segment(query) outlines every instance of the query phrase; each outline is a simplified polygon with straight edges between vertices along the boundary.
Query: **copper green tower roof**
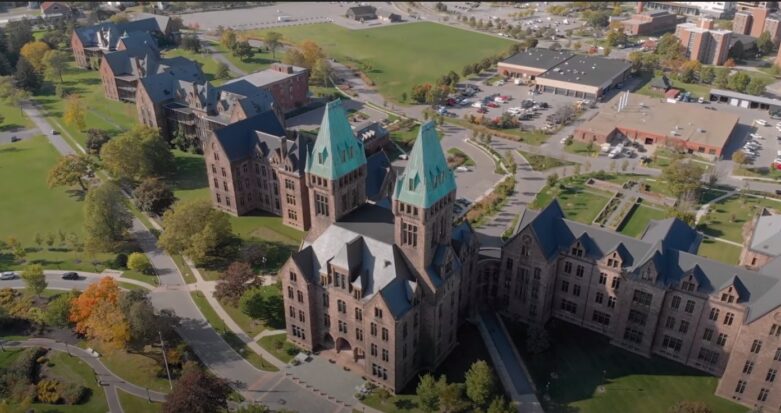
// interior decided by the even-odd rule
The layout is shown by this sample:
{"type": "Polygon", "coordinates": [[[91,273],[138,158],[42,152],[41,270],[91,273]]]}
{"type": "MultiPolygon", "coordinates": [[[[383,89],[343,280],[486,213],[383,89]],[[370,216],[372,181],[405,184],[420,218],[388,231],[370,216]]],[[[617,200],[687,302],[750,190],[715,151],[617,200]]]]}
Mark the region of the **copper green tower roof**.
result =
{"type": "Polygon", "coordinates": [[[306,172],[326,179],[335,180],[365,164],[366,158],[362,144],[356,138],[350,125],[346,114],[339,100],[329,102],[326,106],[323,119],[310,156],[307,159],[306,172]]]}
{"type": "Polygon", "coordinates": [[[452,172],[448,167],[446,159],[439,141],[434,122],[430,121],[421,125],[416,141],[409,155],[409,161],[405,169],[397,180],[393,198],[401,202],[424,208],[428,208],[456,188],[455,180],[452,172]]]}

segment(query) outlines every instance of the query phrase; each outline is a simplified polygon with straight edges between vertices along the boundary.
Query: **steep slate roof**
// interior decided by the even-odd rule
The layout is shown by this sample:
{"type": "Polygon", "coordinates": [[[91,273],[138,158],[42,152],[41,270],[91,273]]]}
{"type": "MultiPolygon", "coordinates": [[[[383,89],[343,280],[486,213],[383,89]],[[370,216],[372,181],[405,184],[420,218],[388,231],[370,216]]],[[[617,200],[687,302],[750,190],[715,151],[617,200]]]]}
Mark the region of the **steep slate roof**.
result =
{"type": "Polygon", "coordinates": [[[163,32],[166,26],[161,26],[156,18],[150,17],[128,22],[120,23],[104,22],[96,25],[78,28],[74,31],[76,35],[81,41],[84,47],[96,47],[98,44],[98,33],[102,31],[107,31],[110,35],[109,49],[113,50],[124,33],[139,32],[163,32]]]}
{"type": "Polygon", "coordinates": [[[268,135],[272,135],[276,137],[285,137],[285,131],[279,120],[273,112],[270,110],[252,117],[226,126],[214,131],[214,135],[217,140],[230,160],[236,160],[245,158],[249,156],[253,153],[253,148],[259,145],[262,148],[273,149],[277,147],[273,143],[269,145],[268,135]],[[263,132],[264,136],[259,136],[259,132],[263,132]]]}
{"type": "Polygon", "coordinates": [[[384,151],[380,151],[367,158],[366,192],[367,198],[371,200],[376,200],[379,196],[388,175],[391,171],[391,163],[384,151]]]}
{"type": "Polygon", "coordinates": [[[561,251],[566,251],[578,239],[582,240],[588,256],[598,259],[617,250],[624,260],[623,265],[629,277],[640,277],[635,271],[651,260],[659,273],[657,284],[663,288],[678,283],[690,274],[696,275],[699,283],[698,292],[712,294],[733,285],[739,292],[741,302],[747,305],[748,311],[747,321],[750,323],[781,305],[781,259],[777,259],[768,264],[760,273],[710,260],[695,254],[701,238],[690,233],[694,230],[681,228],[682,222],[672,219],[651,222],[640,240],[616,232],[566,219],[556,199],[547,207],[540,211],[525,210],[522,214],[516,236],[526,227],[530,227],[546,257],[551,260],[561,251]]]}
{"type": "Polygon", "coordinates": [[[763,208],[755,226],[753,234],[749,244],[749,249],[764,255],[773,256],[781,256],[781,215],[773,213],[767,209],[763,208]]]}
{"type": "Polygon", "coordinates": [[[448,194],[456,189],[455,179],[452,171],[448,168],[446,159],[439,141],[434,120],[421,124],[416,141],[409,155],[409,160],[403,172],[397,180],[393,198],[398,201],[424,208],[428,208],[448,194]]]}
{"type": "Polygon", "coordinates": [[[314,175],[331,180],[335,180],[357,169],[366,163],[366,159],[363,146],[355,137],[340,100],[336,100],[326,104],[324,115],[312,152],[312,156],[308,159],[306,171],[314,175]]]}

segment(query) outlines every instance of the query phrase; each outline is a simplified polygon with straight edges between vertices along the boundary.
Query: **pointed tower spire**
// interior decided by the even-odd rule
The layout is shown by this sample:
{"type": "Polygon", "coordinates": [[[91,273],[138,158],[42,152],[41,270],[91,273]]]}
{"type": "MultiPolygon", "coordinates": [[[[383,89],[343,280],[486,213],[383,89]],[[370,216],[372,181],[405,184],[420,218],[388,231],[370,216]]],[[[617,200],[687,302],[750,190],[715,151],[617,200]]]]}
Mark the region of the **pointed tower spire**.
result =
{"type": "Polygon", "coordinates": [[[366,158],[362,144],[355,136],[340,101],[336,100],[326,104],[323,120],[310,154],[307,158],[305,171],[309,193],[311,224],[309,237],[316,237],[331,224],[366,202],[366,158]]]}
{"type": "Polygon", "coordinates": [[[437,289],[440,280],[445,278],[447,274],[440,274],[441,278],[434,279],[430,277],[429,267],[435,256],[445,257],[451,240],[453,217],[453,206],[456,196],[456,186],[453,174],[448,167],[438,136],[434,122],[430,121],[421,125],[417,139],[410,154],[408,164],[397,180],[393,197],[393,210],[395,218],[395,233],[396,243],[432,289],[437,289]]]}

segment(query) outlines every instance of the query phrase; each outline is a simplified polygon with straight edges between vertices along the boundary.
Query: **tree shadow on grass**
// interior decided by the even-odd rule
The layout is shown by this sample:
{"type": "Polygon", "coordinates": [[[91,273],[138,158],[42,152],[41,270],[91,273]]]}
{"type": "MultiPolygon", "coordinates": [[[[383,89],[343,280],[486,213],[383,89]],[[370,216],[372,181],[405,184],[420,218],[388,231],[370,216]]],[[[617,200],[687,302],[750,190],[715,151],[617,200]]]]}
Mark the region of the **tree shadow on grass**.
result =
{"type": "Polygon", "coordinates": [[[0,148],[0,154],[7,153],[14,153],[24,150],[14,146],[7,146],[9,147],[0,148]]]}
{"type": "Polygon", "coordinates": [[[176,171],[170,179],[170,184],[173,190],[188,190],[206,188],[208,185],[208,181],[205,163],[203,157],[175,157],[176,171]]]}
{"type": "Polygon", "coordinates": [[[73,199],[77,201],[82,201],[85,199],[86,191],[85,191],[81,189],[67,189],[65,192],[73,199]]]}

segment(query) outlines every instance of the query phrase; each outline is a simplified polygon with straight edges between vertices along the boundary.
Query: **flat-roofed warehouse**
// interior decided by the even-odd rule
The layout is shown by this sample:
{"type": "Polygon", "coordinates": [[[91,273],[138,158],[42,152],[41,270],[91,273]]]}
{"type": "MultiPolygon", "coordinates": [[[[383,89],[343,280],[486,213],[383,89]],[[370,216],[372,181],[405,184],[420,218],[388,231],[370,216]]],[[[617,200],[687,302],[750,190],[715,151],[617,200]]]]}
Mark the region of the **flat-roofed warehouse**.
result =
{"type": "Polygon", "coordinates": [[[624,137],[643,144],[667,144],[684,148],[687,152],[720,157],[739,121],[739,116],[730,113],[710,111],[698,104],[667,103],[659,99],[635,94],[628,94],[621,93],[612,99],[592,118],[580,125],[574,132],[574,139],[585,142],[606,143],[617,137],[624,137]],[[626,101],[626,105],[618,110],[623,97],[626,101]]]}
{"type": "Polygon", "coordinates": [[[629,75],[631,65],[626,61],[593,56],[578,55],[563,51],[555,51],[547,49],[533,48],[520,52],[498,63],[498,72],[505,76],[523,78],[534,82],[538,91],[596,100],[603,95],[606,91],[625,80],[629,75]]]}

